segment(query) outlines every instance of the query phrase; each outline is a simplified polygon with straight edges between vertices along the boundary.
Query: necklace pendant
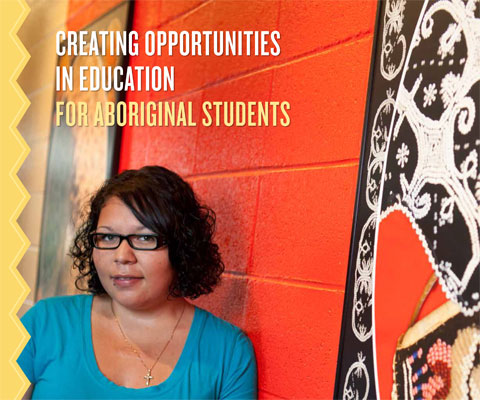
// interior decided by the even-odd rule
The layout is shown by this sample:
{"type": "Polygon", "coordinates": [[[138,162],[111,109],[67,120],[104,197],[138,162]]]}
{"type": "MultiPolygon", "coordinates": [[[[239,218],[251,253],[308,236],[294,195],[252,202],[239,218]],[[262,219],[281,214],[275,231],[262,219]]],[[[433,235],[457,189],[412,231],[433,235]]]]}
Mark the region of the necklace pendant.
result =
{"type": "Polygon", "coordinates": [[[150,385],[150,380],[153,379],[153,376],[151,376],[151,370],[149,369],[148,368],[147,373],[144,377],[145,381],[146,379],[145,385],[148,386],[150,385]]]}

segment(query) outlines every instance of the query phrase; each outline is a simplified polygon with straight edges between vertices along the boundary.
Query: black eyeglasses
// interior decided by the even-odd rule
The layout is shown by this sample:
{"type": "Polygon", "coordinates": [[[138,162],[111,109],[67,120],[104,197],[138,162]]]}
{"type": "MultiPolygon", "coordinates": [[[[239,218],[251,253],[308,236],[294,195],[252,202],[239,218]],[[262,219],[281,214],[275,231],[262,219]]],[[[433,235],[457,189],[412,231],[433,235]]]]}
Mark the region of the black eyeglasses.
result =
{"type": "Polygon", "coordinates": [[[136,234],[124,235],[109,233],[91,233],[90,236],[94,247],[98,249],[111,250],[118,248],[124,239],[126,239],[131,248],[137,250],[155,250],[166,245],[166,241],[162,239],[157,235],[149,234],[136,234]]]}

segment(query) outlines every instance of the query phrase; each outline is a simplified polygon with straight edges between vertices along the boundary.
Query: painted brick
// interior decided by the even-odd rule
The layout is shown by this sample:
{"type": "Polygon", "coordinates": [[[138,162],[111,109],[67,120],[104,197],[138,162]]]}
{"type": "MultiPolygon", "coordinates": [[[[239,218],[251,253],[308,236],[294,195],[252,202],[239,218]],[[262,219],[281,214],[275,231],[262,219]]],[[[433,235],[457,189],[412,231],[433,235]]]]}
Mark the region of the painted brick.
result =
{"type": "MultiPolygon", "coordinates": [[[[199,30],[275,30],[277,20],[278,0],[258,2],[250,1],[236,1],[227,0],[218,2],[210,2],[184,17],[173,20],[161,28],[165,30],[186,31],[199,30]]],[[[183,57],[176,54],[172,56],[162,55],[156,59],[156,65],[174,65],[176,77],[176,94],[182,93],[203,87],[235,75],[240,75],[246,71],[257,69],[261,66],[275,61],[275,57],[230,56],[226,57],[208,56],[199,56],[183,57]]],[[[157,93],[162,99],[169,96],[164,93],[157,93]]]]}
{"type": "MultiPolygon", "coordinates": [[[[149,164],[160,164],[172,169],[182,175],[189,174],[193,171],[195,147],[196,138],[198,129],[198,125],[189,127],[169,127],[153,128],[148,131],[148,142],[146,150],[146,162],[149,164]]],[[[202,92],[177,99],[178,102],[193,102],[193,122],[197,119],[195,116],[199,115],[202,95],[202,92]]]]}
{"type": "MultiPolygon", "coordinates": [[[[164,47],[161,55],[146,56],[145,51],[145,38],[143,35],[139,42],[139,56],[132,58],[131,65],[137,65],[169,67],[172,66],[175,68],[175,91],[169,91],[149,92],[147,95],[151,101],[159,101],[180,96],[192,89],[201,87],[203,83],[203,77],[208,59],[204,57],[182,56],[178,54],[178,48],[175,49],[172,56],[168,56],[168,49],[164,47]]],[[[201,30],[203,25],[207,24],[210,18],[211,8],[206,7],[202,7],[185,18],[174,19],[165,26],[160,27],[163,30],[170,30],[179,32],[183,30],[201,30]]],[[[160,3],[147,1],[148,5],[147,9],[142,11],[156,16],[148,18],[156,19],[159,12],[163,15],[163,7],[176,8],[168,2],[164,2],[160,3]],[[157,8],[162,11],[156,11],[157,8]]],[[[179,1],[184,5],[177,10],[179,12],[189,4],[192,8],[194,3],[200,2],[187,2],[179,1]]],[[[141,22],[135,22],[135,24],[141,25],[141,32],[145,33],[146,29],[141,22]]]]}
{"type": "MultiPolygon", "coordinates": [[[[191,174],[193,169],[195,146],[198,126],[180,126],[172,127],[168,126],[158,127],[140,126],[136,127],[132,126],[125,126],[122,136],[122,142],[120,160],[120,170],[131,168],[138,168],[144,165],[153,164],[162,165],[173,170],[182,175],[191,174]]],[[[182,101],[186,103],[190,101],[193,103],[193,108],[194,122],[200,112],[200,108],[202,93],[201,92],[188,96],[178,98],[176,102],[182,101]]],[[[149,101],[149,99],[142,99],[140,95],[136,95],[127,94],[127,101],[134,99],[138,101],[149,101]]]]}
{"type": "Polygon", "coordinates": [[[140,40],[143,41],[143,36],[146,31],[150,30],[159,25],[161,16],[162,6],[162,1],[140,0],[136,0],[134,6],[134,12],[132,24],[132,30],[137,31],[142,39],[140,40]]]}
{"type": "MultiPolygon", "coordinates": [[[[262,164],[266,127],[236,127],[214,126],[206,127],[199,125],[198,145],[196,150],[195,171],[197,173],[212,171],[251,168],[262,164]]],[[[225,83],[204,90],[204,101],[241,101],[245,102],[252,101],[260,102],[269,101],[272,77],[272,71],[268,71],[225,83]]]]}
{"type": "MultiPolygon", "coordinates": [[[[138,66],[142,66],[151,68],[157,64],[155,63],[156,57],[154,56],[147,56],[145,53],[145,41],[143,37],[139,37],[138,44],[138,55],[129,57],[129,65],[133,67],[138,66]]],[[[147,101],[151,100],[155,93],[151,90],[149,91],[145,90],[145,86],[143,82],[141,90],[129,91],[127,94],[127,98],[131,101],[147,101]]],[[[135,78],[136,88],[138,88],[138,82],[135,78]]]]}
{"type": "Polygon", "coordinates": [[[369,32],[373,33],[375,18],[376,6],[377,2],[373,0],[312,1],[308,0],[282,0],[280,10],[280,16],[278,28],[281,34],[281,58],[290,58],[296,55],[307,53],[345,40],[363,33],[369,32]]]}
{"type": "Polygon", "coordinates": [[[216,237],[228,270],[221,285],[211,295],[202,297],[194,302],[246,330],[254,344],[259,366],[259,398],[332,398],[342,311],[343,296],[353,212],[357,169],[353,162],[339,167],[327,167],[329,162],[359,158],[375,7],[374,1],[230,1],[211,1],[197,8],[197,1],[154,1],[138,0],[136,4],[134,27],[141,32],[156,27],[165,30],[281,30],[282,57],[137,57],[130,60],[132,65],[175,65],[176,92],[128,93],[129,101],[159,101],[169,98],[178,101],[193,98],[197,104],[204,100],[226,100],[247,101],[288,100],[292,106],[290,127],[235,129],[221,127],[173,128],[124,128],[120,168],[133,168],[148,164],[163,164],[187,176],[202,200],[217,212],[218,228],[216,237]],[[255,176],[256,168],[292,165],[286,172],[255,176]],[[251,176],[227,176],[230,170],[254,169],[251,176]],[[295,170],[295,165],[321,165],[326,162],[325,169],[295,170]],[[249,74],[272,63],[283,63],[259,73],[249,74]],[[210,172],[224,172],[220,177],[197,175],[210,172]],[[331,289],[314,289],[316,281],[325,285],[317,285],[331,289]],[[301,53],[310,55],[300,60],[301,53]]]}
{"type": "MultiPolygon", "coordinates": [[[[371,44],[370,39],[348,46],[344,46],[334,51],[275,70],[271,100],[279,101],[288,100],[291,105],[290,115],[292,120],[290,127],[244,128],[200,127],[199,138],[201,145],[197,150],[195,171],[200,172],[224,169],[248,168],[258,166],[262,166],[320,162],[355,158],[359,157],[361,140],[371,44]],[[338,91],[338,76],[330,73],[339,65],[346,65],[342,70],[342,90],[338,91]],[[311,75],[313,79],[305,79],[305,75],[311,75]],[[323,79],[314,79],[313,76],[321,76],[323,79]],[[351,65],[352,58],[357,61],[351,65]],[[232,137],[232,129],[236,133],[232,137]]],[[[217,86],[205,91],[205,99],[255,99],[262,101],[266,99],[270,70],[262,73],[217,86]]]]}
{"type": "Polygon", "coordinates": [[[286,398],[302,398],[319,399],[332,398],[335,375],[337,352],[340,330],[343,299],[343,291],[333,292],[289,285],[257,281],[250,281],[248,287],[248,313],[246,323],[246,332],[254,344],[258,366],[260,387],[270,393],[286,398]]]}
{"type": "Polygon", "coordinates": [[[66,25],[68,30],[78,31],[97,19],[116,6],[125,0],[91,0],[88,4],[83,0],[69,0],[69,5],[66,25]]]}
{"type": "MultiPolygon", "coordinates": [[[[120,155],[120,162],[119,169],[120,171],[131,168],[137,168],[145,165],[146,159],[146,155],[145,146],[147,142],[148,132],[154,128],[146,126],[142,127],[129,126],[127,125],[123,128],[120,155]]],[[[144,41],[139,39],[139,55],[130,57],[129,62],[130,66],[147,66],[152,67],[155,61],[155,57],[146,56],[144,52],[144,41]]],[[[151,98],[154,96],[152,91],[146,91],[143,85],[142,90],[130,91],[126,93],[126,102],[142,102],[155,101],[151,98]]]]}
{"type": "Polygon", "coordinates": [[[173,20],[177,18],[182,18],[186,13],[191,12],[195,12],[196,8],[200,6],[201,4],[206,2],[206,0],[162,0],[161,9],[161,14],[159,17],[158,24],[162,25],[166,22],[173,20]]]}
{"type": "Polygon", "coordinates": [[[141,156],[141,160],[136,159],[139,157],[138,151],[134,155],[135,149],[138,149],[138,145],[134,147],[133,137],[137,131],[139,134],[139,128],[125,126],[122,131],[120,151],[119,164],[119,172],[130,168],[134,168],[134,164],[143,163],[143,156],[141,156]]]}
{"type": "Polygon", "coordinates": [[[282,165],[320,162],[355,158],[359,158],[368,78],[371,38],[346,46],[342,46],[326,53],[284,66],[274,72],[271,101],[281,101],[286,100],[290,102],[291,108],[289,112],[291,123],[289,127],[269,128],[265,140],[265,155],[264,164],[269,165],[282,165]]]}
{"type": "Polygon", "coordinates": [[[211,312],[215,315],[243,329],[245,328],[245,316],[247,308],[247,281],[244,276],[239,276],[233,277],[226,274],[222,277],[220,285],[215,288],[214,292],[206,296],[202,296],[192,303],[211,312]]]}
{"type": "Polygon", "coordinates": [[[186,13],[195,12],[196,8],[206,1],[204,0],[158,0],[154,1],[150,0],[136,0],[133,26],[136,31],[142,34],[148,30],[159,30],[163,29],[163,25],[176,19],[182,18],[186,13]]]}
{"type": "Polygon", "coordinates": [[[264,276],[272,276],[313,281],[344,286],[348,261],[349,241],[352,226],[357,166],[351,166],[308,171],[298,171],[261,176],[258,212],[251,269],[249,273],[264,276]]]}
{"type": "MultiPolygon", "coordinates": [[[[156,93],[156,99],[160,100],[166,98],[173,96],[177,96],[189,91],[200,88],[204,85],[204,76],[207,68],[207,64],[213,60],[213,57],[195,56],[181,56],[176,48],[172,56],[168,56],[168,49],[164,48],[161,56],[155,56],[155,64],[162,66],[175,66],[175,92],[160,92],[156,93]]],[[[182,32],[184,30],[188,31],[199,30],[208,30],[209,24],[212,17],[213,7],[212,3],[209,3],[203,7],[200,7],[194,12],[183,17],[173,20],[163,26],[161,30],[182,32]]]]}
{"type": "Polygon", "coordinates": [[[258,398],[259,400],[270,399],[285,399],[285,398],[274,395],[264,390],[259,389],[258,394],[258,398]]]}
{"type": "MultiPolygon", "coordinates": [[[[209,29],[235,31],[246,30],[257,31],[274,31],[277,27],[279,4],[279,0],[261,1],[253,1],[224,0],[213,3],[213,11],[209,25],[209,29]]],[[[209,83],[217,81],[227,76],[236,75],[248,70],[257,69],[262,65],[269,64],[276,62],[277,57],[273,56],[227,56],[215,57],[210,57],[205,76],[205,83],[209,83]]]]}
{"type": "Polygon", "coordinates": [[[175,86],[173,91],[166,91],[152,92],[151,95],[153,101],[159,101],[197,91],[204,86],[204,77],[207,64],[209,60],[204,57],[186,57],[176,54],[169,56],[165,53],[160,56],[155,56],[153,63],[156,65],[163,67],[174,67],[175,86]]]}
{"type": "Polygon", "coordinates": [[[226,270],[245,273],[249,259],[253,234],[257,194],[259,178],[255,176],[248,177],[235,177],[203,180],[193,181],[193,188],[203,202],[213,209],[217,216],[217,228],[214,241],[219,245],[226,270]]]}
{"type": "MultiPolygon", "coordinates": [[[[126,125],[122,131],[120,153],[119,172],[128,169],[135,169],[146,165],[146,151],[145,147],[148,142],[147,137],[148,130],[152,128],[146,127],[137,127],[126,125]]],[[[127,102],[131,100],[131,92],[127,94],[127,102]]],[[[147,99],[143,100],[147,102],[147,99]]]]}

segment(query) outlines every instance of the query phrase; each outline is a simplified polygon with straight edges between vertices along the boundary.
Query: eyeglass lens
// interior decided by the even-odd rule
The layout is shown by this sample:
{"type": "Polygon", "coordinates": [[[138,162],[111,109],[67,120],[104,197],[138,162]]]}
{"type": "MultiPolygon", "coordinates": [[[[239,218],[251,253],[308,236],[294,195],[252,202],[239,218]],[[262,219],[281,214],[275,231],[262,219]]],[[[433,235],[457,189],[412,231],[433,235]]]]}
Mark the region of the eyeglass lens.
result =
{"type": "Polygon", "coordinates": [[[157,236],[151,235],[131,235],[125,236],[114,234],[108,234],[96,233],[92,235],[93,237],[94,244],[97,248],[104,249],[114,249],[118,247],[123,239],[126,239],[131,247],[137,249],[143,249],[148,250],[157,248],[158,239],[157,236]]]}

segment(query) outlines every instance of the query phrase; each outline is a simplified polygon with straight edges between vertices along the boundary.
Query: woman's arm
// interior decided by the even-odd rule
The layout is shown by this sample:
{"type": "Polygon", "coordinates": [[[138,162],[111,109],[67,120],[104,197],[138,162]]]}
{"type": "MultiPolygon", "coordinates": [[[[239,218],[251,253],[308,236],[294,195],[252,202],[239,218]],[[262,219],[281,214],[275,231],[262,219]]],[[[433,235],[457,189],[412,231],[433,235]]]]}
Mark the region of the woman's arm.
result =
{"type": "Polygon", "coordinates": [[[257,368],[254,350],[251,342],[246,335],[242,333],[238,335],[234,350],[229,360],[228,372],[225,377],[220,394],[220,399],[233,399],[252,400],[257,399],[257,368]]]}

